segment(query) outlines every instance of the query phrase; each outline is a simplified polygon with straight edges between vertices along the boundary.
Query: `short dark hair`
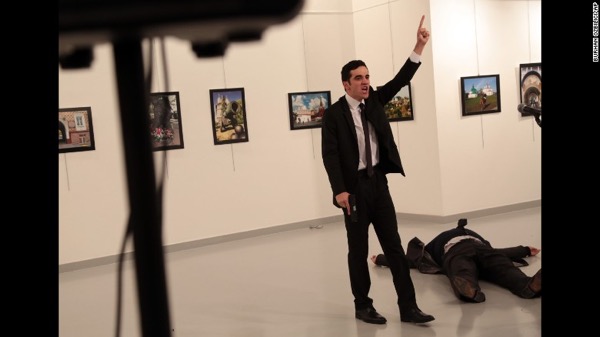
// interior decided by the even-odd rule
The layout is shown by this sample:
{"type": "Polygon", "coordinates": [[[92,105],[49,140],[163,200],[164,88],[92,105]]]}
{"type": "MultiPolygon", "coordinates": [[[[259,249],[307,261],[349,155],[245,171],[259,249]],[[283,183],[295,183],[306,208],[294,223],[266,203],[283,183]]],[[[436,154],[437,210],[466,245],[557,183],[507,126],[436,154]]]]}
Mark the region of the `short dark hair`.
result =
{"type": "Polygon", "coordinates": [[[341,77],[342,81],[348,81],[350,78],[350,72],[355,69],[356,69],[361,66],[367,67],[368,68],[365,63],[361,60],[352,60],[343,66],[341,72],[341,77]]]}

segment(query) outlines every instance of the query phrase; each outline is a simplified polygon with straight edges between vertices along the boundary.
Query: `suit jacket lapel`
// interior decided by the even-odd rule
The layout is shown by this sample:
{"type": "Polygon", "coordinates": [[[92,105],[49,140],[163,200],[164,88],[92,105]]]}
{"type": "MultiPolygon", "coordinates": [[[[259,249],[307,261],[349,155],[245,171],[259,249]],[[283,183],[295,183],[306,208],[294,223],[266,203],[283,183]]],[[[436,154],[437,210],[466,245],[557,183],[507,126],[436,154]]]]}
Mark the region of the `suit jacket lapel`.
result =
{"type": "Polygon", "coordinates": [[[354,120],[351,113],[348,102],[347,101],[343,95],[340,99],[341,103],[342,110],[342,114],[347,123],[347,124],[349,128],[352,132],[351,133],[353,136],[356,143],[357,145],[357,140],[358,140],[355,127],[354,120]]]}

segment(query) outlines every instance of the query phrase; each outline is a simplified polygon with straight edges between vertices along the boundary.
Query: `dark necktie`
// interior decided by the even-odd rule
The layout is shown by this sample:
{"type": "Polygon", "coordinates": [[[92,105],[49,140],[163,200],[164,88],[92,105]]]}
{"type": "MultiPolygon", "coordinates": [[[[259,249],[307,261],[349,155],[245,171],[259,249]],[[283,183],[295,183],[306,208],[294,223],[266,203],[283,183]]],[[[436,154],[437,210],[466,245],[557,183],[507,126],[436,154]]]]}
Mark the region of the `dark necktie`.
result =
{"type": "Polygon", "coordinates": [[[365,107],[363,103],[360,103],[359,106],[364,135],[365,137],[365,151],[367,167],[367,174],[370,178],[373,174],[372,158],[371,151],[370,137],[368,123],[366,118],[365,107]]]}

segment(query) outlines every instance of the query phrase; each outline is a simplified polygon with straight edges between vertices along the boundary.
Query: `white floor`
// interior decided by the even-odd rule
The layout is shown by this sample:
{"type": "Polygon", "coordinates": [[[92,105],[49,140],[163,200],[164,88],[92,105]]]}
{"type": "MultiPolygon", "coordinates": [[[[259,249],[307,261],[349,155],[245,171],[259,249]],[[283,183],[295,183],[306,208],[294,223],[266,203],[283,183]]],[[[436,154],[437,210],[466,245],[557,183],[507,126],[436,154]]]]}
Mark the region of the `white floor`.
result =
{"type": "MultiPolygon", "coordinates": [[[[371,325],[355,319],[346,263],[346,240],[343,222],[326,224],[316,229],[305,228],[166,254],[166,261],[170,322],[174,337],[359,337],[414,336],[532,337],[541,336],[541,299],[520,299],[506,290],[488,283],[481,283],[487,300],[478,304],[461,302],[455,298],[445,276],[420,274],[416,269],[411,271],[419,305],[424,312],[434,315],[436,320],[426,325],[400,323],[395,294],[389,270],[371,265],[371,296],[378,311],[388,319],[387,325],[371,325]]],[[[59,273],[59,337],[115,337],[117,265],[106,265],[59,273]]],[[[523,244],[541,248],[541,207],[479,218],[469,218],[468,228],[476,231],[498,248],[523,244]]],[[[121,337],[141,336],[133,261],[126,261],[124,280],[121,337]]],[[[455,226],[457,221],[441,224],[399,219],[399,229],[404,247],[415,235],[425,242],[441,231],[455,226]]],[[[531,265],[522,268],[526,274],[532,275],[541,267],[541,254],[527,259],[531,265]]],[[[371,253],[380,253],[380,247],[371,228],[371,253]]]]}

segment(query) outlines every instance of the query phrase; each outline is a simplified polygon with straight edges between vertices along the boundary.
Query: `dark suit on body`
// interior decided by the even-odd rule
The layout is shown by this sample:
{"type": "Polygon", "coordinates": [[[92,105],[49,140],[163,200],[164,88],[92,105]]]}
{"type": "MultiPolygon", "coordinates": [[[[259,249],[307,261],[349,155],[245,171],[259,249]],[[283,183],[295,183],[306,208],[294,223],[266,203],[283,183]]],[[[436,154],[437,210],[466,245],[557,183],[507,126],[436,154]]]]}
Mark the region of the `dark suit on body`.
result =
{"type": "MultiPolygon", "coordinates": [[[[466,222],[461,227],[460,222],[458,227],[441,232],[426,244],[416,237],[409,241],[407,252],[410,266],[425,274],[446,274],[455,295],[462,301],[480,303],[485,301],[485,296],[480,288],[479,279],[484,280],[509,290],[519,297],[528,299],[541,297],[541,269],[532,277],[525,274],[520,267],[529,265],[525,257],[536,255],[539,250],[531,247],[522,245],[502,248],[495,248],[479,234],[472,230],[465,228],[466,222]]],[[[387,266],[387,261],[384,254],[378,254],[373,262],[377,265],[387,266]]]]}
{"type": "Polygon", "coordinates": [[[421,64],[408,59],[395,77],[376,91],[369,85],[369,96],[364,101],[367,118],[375,132],[378,144],[378,160],[373,177],[368,177],[365,170],[359,170],[359,149],[355,124],[346,95],[342,97],[325,111],[322,126],[322,155],[324,164],[333,193],[333,204],[338,207],[335,196],[343,192],[353,194],[356,198],[358,221],[353,223],[350,216],[344,212],[344,217],[348,243],[348,262],[350,281],[356,310],[371,307],[373,300],[368,296],[371,284],[368,266],[368,227],[372,223],[382,248],[388,260],[398,298],[400,310],[416,307],[415,291],[410,275],[408,262],[403,248],[398,230],[395,208],[388,188],[387,173],[398,173],[405,175],[398,150],[384,107],[398,92],[401,88],[408,84],[421,64]]]}

